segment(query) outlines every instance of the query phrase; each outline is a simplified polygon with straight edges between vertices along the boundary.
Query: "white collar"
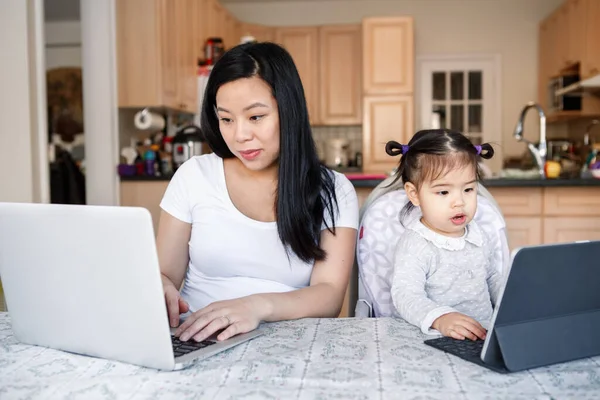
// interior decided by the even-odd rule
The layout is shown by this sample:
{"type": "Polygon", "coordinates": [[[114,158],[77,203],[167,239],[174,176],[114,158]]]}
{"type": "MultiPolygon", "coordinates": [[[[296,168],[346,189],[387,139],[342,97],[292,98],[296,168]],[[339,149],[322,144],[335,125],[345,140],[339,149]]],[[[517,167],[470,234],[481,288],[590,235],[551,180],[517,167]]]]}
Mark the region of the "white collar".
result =
{"type": "Polygon", "coordinates": [[[440,249],[444,249],[452,251],[456,251],[464,249],[467,241],[479,247],[483,246],[483,235],[479,226],[473,220],[466,226],[464,235],[460,237],[449,237],[435,232],[427,227],[418,219],[408,227],[440,249]]]}

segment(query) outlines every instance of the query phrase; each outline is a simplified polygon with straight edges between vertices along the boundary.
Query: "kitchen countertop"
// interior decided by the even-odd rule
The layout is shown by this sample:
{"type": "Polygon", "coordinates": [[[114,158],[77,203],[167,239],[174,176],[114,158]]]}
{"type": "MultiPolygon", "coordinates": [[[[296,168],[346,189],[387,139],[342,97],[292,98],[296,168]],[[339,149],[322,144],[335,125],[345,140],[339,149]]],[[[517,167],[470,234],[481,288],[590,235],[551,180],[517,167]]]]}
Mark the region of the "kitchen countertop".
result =
{"type": "MultiPolygon", "coordinates": [[[[595,186],[600,187],[600,179],[548,179],[544,180],[540,179],[521,179],[500,178],[496,179],[489,179],[482,182],[484,186],[489,187],[589,187],[595,186]]],[[[384,180],[384,176],[380,175],[353,173],[349,173],[347,176],[356,188],[374,188],[384,180]]],[[[124,176],[120,177],[121,182],[132,181],[166,181],[170,180],[171,176],[124,176]]]]}

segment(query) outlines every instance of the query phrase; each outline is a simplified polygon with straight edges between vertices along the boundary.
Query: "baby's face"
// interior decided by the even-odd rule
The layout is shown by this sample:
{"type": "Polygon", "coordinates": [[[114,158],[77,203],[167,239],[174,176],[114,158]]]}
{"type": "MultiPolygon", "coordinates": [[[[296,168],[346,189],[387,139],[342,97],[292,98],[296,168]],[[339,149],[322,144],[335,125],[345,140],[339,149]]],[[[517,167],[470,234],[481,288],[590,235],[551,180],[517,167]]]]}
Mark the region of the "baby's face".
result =
{"type": "Polygon", "coordinates": [[[459,237],[463,235],[465,227],[474,217],[477,207],[477,185],[475,169],[471,167],[461,167],[447,172],[435,180],[424,182],[418,191],[418,196],[424,224],[434,231],[447,236],[459,237]]]}

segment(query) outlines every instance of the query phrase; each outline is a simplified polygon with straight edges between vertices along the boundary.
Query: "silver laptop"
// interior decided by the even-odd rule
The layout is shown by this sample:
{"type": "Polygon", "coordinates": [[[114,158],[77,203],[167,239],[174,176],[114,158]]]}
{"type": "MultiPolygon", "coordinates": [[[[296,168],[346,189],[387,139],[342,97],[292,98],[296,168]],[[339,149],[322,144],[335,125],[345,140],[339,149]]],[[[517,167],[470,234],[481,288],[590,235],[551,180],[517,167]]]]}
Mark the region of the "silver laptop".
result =
{"type": "Polygon", "coordinates": [[[206,358],[263,334],[260,329],[219,342],[211,339],[199,344],[189,341],[182,345],[171,335],[162,287],[151,216],[145,208],[19,203],[0,203],[0,276],[15,337],[21,342],[163,370],[183,369],[197,359],[206,358]]]}

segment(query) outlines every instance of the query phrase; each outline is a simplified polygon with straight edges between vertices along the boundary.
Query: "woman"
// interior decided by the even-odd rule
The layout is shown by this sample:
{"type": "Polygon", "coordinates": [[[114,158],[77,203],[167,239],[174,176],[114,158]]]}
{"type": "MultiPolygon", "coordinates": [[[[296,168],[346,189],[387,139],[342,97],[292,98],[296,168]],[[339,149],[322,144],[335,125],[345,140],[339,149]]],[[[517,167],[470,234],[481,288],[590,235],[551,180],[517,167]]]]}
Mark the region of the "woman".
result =
{"type": "Polygon", "coordinates": [[[219,330],[218,341],[255,329],[261,321],[276,321],[309,317],[336,317],[340,311],[353,263],[358,219],[358,204],[355,189],[345,176],[327,169],[319,162],[311,132],[305,98],[300,78],[291,56],[280,46],[270,43],[255,43],[237,46],[224,54],[211,71],[201,111],[201,127],[214,153],[195,157],[183,164],[174,175],[162,200],[157,242],[164,291],[171,326],[177,327],[181,313],[192,312],[174,333],[182,340],[194,339],[200,342],[219,330]]]}

